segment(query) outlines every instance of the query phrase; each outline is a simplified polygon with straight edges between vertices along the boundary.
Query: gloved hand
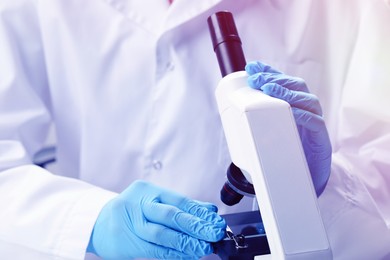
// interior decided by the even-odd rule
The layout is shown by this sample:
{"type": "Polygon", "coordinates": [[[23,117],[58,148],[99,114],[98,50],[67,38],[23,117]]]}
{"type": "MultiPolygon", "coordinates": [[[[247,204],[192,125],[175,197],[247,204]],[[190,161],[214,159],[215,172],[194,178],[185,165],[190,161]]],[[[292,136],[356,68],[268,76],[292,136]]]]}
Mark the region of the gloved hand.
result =
{"type": "Polygon", "coordinates": [[[127,259],[139,257],[168,259],[199,258],[212,252],[212,248],[209,242],[215,242],[222,239],[225,235],[226,222],[216,213],[217,209],[214,205],[191,200],[178,194],[163,189],[143,181],[136,181],[120,194],[104,206],[98,217],[93,229],[87,250],[105,259],[127,259]]]}
{"type": "Polygon", "coordinates": [[[267,65],[260,62],[251,62],[246,65],[245,71],[249,74],[248,83],[250,87],[261,90],[268,95],[285,101],[290,104],[298,129],[306,158],[316,192],[318,197],[322,193],[326,185],[330,175],[331,160],[332,150],[330,141],[325,123],[322,117],[322,110],[318,98],[314,95],[310,93],[305,83],[302,79],[286,75],[267,65]]]}

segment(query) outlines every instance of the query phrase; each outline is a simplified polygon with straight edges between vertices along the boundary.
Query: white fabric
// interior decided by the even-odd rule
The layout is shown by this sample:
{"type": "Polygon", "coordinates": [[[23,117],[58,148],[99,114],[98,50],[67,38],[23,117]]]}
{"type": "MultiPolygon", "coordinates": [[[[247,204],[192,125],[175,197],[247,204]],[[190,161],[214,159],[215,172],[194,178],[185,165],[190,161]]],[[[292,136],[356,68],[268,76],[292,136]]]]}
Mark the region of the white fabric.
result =
{"type": "Polygon", "coordinates": [[[261,60],[289,74],[304,78],[312,92],[319,96],[334,148],[334,160],[329,185],[319,200],[335,259],[381,259],[390,252],[389,232],[390,216],[390,112],[388,99],[390,86],[390,36],[388,32],[390,10],[384,1],[295,0],[274,0],[208,1],[175,0],[170,7],[166,1],[104,0],[2,0],[0,4],[0,167],[0,254],[6,258],[19,259],[82,259],[92,226],[101,207],[110,199],[136,179],[144,179],[195,198],[218,204],[221,214],[251,208],[249,199],[233,208],[224,207],[219,200],[219,191],[224,181],[224,174],[230,161],[214,98],[214,89],[221,76],[209,37],[206,20],[209,15],[220,10],[230,10],[235,16],[247,60],[261,60]],[[30,164],[32,155],[43,146],[52,122],[56,128],[58,174],[75,179],[59,177],[30,164]]]}

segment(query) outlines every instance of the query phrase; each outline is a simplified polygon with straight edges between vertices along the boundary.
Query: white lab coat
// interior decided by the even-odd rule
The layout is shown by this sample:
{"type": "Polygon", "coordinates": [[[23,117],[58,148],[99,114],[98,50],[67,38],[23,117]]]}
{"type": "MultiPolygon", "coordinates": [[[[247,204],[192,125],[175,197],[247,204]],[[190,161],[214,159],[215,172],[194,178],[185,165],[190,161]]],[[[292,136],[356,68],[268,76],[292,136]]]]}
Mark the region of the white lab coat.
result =
{"type": "Polygon", "coordinates": [[[93,224],[102,206],[136,179],[147,180],[197,199],[217,203],[222,214],[250,208],[250,199],[231,209],[219,203],[219,191],[230,161],[214,98],[214,89],[221,76],[208,34],[206,18],[215,11],[228,10],[234,13],[247,60],[261,60],[289,74],[304,78],[312,92],[320,97],[334,150],[332,174],[328,185],[319,202],[335,259],[381,259],[390,252],[390,112],[388,98],[390,94],[390,36],[388,32],[390,9],[382,0],[361,1],[317,0],[281,0],[201,1],[177,0],[169,8],[167,1],[99,0],[1,0],[0,5],[0,171],[0,254],[2,259],[83,259],[93,224]],[[31,164],[32,155],[44,146],[51,123],[55,124],[57,145],[57,171],[55,175],[31,164]]]}

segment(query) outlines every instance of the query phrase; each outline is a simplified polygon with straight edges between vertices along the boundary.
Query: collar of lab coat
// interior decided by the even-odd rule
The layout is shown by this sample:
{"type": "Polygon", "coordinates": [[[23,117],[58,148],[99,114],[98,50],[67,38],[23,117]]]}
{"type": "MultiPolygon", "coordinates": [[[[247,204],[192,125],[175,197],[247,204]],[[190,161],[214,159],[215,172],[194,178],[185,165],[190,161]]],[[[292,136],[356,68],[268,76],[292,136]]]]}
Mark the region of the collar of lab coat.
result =
{"type": "Polygon", "coordinates": [[[223,0],[203,0],[199,1],[189,0],[175,0],[170,6],[168,0],[162,0],[158,1],[154,0],[103,0],[111,6],[115,10],[137,24],[158,36],[159,36],[172,29],[181,25],[221,2],[223,0]]]}

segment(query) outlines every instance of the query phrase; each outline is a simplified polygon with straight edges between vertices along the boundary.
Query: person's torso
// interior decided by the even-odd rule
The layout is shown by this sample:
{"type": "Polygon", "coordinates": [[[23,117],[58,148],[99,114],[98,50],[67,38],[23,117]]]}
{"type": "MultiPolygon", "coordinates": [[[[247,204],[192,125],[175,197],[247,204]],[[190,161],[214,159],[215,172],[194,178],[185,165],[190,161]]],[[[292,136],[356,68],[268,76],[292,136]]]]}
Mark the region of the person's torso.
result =
{"type": "Polygon", "coordinates": [[[106,188],[119,192],[136,179],[148,180],[200,200],[212,201],[222,207],[219,201],[219,191],[225,181],[225,173],[230,160],[214,97],[214,90],[221,77],[209,35],[206,20],[209,15],[219,10],[230,10],[234,15],[247,60],[261,60],[291,75],[299,76],[305,79],[311,91],[322,96],[325,114],[331,119],[330,95],[334,92],[328,85],[332,80],[326,80],[326,62],[332,61],[322,50],[329,48],[330,42],[324,39],[329,36],[321,16],[320,3],[294,1],[289,4],[279,5],[278,1],[240,1],[240,5],[233,1],[175,1],[170,8],[164,0],[157,3],[119,0],[115,1],[58,1],[40,1],[42,36],[52,101],[54,121],[57,129],[58,163],[61,174],[79,178],[106,188]]]}

